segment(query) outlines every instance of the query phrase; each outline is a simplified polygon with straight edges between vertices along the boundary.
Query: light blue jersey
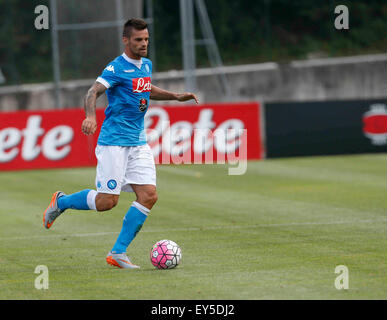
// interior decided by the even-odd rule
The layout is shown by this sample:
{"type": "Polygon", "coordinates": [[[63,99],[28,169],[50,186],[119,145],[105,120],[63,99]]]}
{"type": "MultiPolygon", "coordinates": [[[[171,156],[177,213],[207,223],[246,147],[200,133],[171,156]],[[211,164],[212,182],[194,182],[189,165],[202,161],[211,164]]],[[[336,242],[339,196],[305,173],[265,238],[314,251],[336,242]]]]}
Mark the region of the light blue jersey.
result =
{"type": "Polygon", "coordinates": [[[124,54],[111,61],[97,80],[107,88],[106,92],[108,100],[108,106],[105,111],[105,119],[102,125],[98,141],[98,145],[133,146],[137,146],[146,144],[146,136],[144,128],[144,117],[148,108],[151,88],[152,63],[149,59],[143,58],[140,66],[134,64],[137,60],[133,61],[124,54]]]}

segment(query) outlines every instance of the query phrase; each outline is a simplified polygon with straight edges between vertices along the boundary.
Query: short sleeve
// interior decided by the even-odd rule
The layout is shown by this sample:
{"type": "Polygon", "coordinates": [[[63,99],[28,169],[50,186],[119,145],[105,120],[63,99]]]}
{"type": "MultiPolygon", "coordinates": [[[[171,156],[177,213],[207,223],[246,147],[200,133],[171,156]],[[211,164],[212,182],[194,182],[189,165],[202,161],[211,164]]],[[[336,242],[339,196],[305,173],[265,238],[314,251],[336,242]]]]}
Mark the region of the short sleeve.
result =
{"type": "Polygon", "coordinates": [[[107,88],[113,87],[120,83],[120,78],[118,72],[119,71],[117,65],[111,63],[103,70],[102,74],[98,77],[96,81],[102,84],[107,88]]]}

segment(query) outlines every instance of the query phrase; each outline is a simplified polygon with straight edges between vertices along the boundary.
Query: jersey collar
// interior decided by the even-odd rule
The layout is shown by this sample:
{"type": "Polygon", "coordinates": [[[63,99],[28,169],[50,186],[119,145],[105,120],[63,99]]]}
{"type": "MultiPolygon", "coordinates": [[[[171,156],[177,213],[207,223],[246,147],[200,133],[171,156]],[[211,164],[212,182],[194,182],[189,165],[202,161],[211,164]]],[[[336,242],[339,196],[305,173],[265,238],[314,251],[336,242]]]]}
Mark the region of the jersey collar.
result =
{"type": "Polygon", "coordinates": [[[136,60],[131,58],[127,56],[125,52],[122,55],[124,59],[130,63],[135,65],[138,69],[142,69],[141,68],[143,62],[142,57],[140,60],[136,60]]]}

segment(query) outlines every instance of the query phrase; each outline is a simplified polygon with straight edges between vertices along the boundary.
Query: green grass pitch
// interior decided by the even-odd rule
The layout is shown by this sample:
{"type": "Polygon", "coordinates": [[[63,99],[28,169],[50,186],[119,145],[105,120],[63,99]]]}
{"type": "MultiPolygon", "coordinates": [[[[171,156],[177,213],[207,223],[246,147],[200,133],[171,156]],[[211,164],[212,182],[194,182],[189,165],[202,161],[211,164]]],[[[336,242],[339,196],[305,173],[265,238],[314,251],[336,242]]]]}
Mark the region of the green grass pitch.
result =
{"type": "Polygon", "coordinates": [[[103,213],[69,210],[57,219],[49,231],[42,227],[42,213],[47,206],[54,191],[59,190],[69,193],[94,186],[95,168],[87,168],[9,172],[0,172],[0,299],[144,299],[148,300],[201,299],[387,299],[387,154],[280,159],[248,162],[246,175],[229,176],[227,165],[165,165],[157,167],[159,200],[139,234],[129,248],[128,254],[136,264],[141,265],[141,270],[123,270],[108,266],[104,258],[113,245],[121,227],[123,217],[134,198],[133,194],[122,193],[118,206],[111,211],[103,213]],[[160,239],[170,239],[181,245],[183,257],[180,266],[171,270],[157,270],[150,264],[149,253],[152,245],[160,239]],[[34,272],[37,265],[46,265],[49,271],[49,289],[37,290],[33,284],[37,276],[34,272]],[[338,264],[348,267],[349,290],[335,289],[335,268],[338,264]]]}

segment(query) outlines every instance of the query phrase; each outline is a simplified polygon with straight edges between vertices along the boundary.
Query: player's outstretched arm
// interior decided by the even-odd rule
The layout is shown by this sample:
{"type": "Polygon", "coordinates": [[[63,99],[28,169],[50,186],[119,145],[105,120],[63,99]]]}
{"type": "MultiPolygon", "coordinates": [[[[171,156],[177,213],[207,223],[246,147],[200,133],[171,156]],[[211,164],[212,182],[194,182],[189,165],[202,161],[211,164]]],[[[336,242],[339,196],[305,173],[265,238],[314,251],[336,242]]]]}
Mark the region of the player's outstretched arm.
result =
{"type": "Polygon", "coordinates": [[[165,90],[162,89],[152,84],[151,88],[150,99],[155,100],[176,100],[182,102],[186,101],[193,100],[198,104],[199,102],[197,96],[194,94],[189,92],[181,93],[176,93],[165,90]]]}
{"type": "Polygon", "coordinates": [[[88,91],[84,99],[84,108],[86,117],[82,124],[82,132],[87,135],[94,134],[97,128],[96,114],[95,109],[96,111],[96,100],[105,92],[106,88],[105,86],[98,82],[95,82],[92,86],[88,91]]]}

